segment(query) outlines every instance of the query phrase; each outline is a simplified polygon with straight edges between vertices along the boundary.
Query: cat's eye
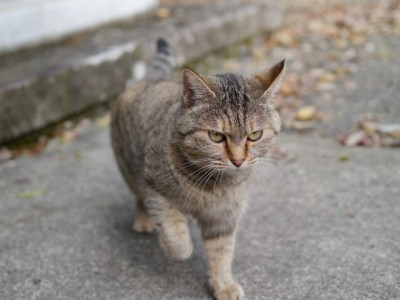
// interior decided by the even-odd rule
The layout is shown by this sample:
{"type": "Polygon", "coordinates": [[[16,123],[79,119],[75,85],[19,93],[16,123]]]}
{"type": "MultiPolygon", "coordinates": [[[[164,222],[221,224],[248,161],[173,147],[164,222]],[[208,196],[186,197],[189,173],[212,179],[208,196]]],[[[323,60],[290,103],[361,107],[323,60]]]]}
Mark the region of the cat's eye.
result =
{"type": "Polygon", "coordinates": [[[217,143],[219,143],[225,140],[225,135],[219,132],[215,131],[209,131],[209,136],[211,140],[217,143]]]}
{"type": "Polygon", "coordinates": [[[263,132],[262,130],[258,130],[253,132],[248,135],[248,140],[253,141],[253,142],[259,140],[261,137],[263,132]]]}

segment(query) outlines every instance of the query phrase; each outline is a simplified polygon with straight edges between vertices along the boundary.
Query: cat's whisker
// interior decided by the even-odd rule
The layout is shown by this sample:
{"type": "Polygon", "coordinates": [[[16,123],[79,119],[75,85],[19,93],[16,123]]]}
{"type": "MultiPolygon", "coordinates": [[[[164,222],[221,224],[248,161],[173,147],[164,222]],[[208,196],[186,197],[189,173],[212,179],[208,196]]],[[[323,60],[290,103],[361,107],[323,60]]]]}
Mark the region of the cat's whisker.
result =
{"type": "MultiPolygon", "coordinates": [[[[274,171],[272,172],[278,173],[280,170],[274,166],[273,165],[262,162],[259,162],[259,166],[263,166],[268,168],[265,169],[269,170],[274,171]]],[[[265,171],[264,169],[260,168],[259,170],[261,171],[265,171]]]]}
{"type": "MultiPolygon", "coordinates": [[[[181,178],[177,181],[180,181],[179,185],[176,189],[173,195],[174,198],[178,193],[181,188],[187,183],[188,183],[188,185],[200,175],[198,174],[201,174],[203,170],[207,168],[209,166],[204,166],[200,168],[185,176],[179,177],[181,178]],[[190,179],[190,183],[189,181],[190,179]]],[[[171,177],[171,173],[172,172],[168,171],[162,174],[158,174],[157,178],[160,180],[164,180],[171,177]]],[[[179,170],[178,168],[174,168],[173,170],[179,170]]]]}
{"type": "Polygon", "coordinates": [[[254,168],[255,171],[259,177],[259,182],[261,183],[262,179],[261,181],[260,178],[267,178],[271,175],[268,171],[272,170],[272,171],[276,172],[278,171],[271,168],[271,169],[260,168],[262,167],[260,165],[256,165],[254,168]]]}
{"type": "Polygon", "coordinates": [[[263,157],[264,158],[260,158],[256,160],[256,162],[260,162],[261,163],[265,162],[268,163],[272,163],[275,167],[279,167],[280,165],[279,161],[276,160],[263,157]]]}
{"type": "MultiPolygon", "coordinates": [[[[188,175],[188,178],[192,178],[188,184],[189,185],[191,185],[192,182],[197,179],[195,185],[200,185],[203,180],[202,179],[203,175],[206,176],[205,172],[205,168],[206,169],[210,167],[210,165],[208,165],[200,168],[188,175]],[[200,179],[199,177],[200,175],[200,179]]],[[[184,178],[184,182],[181,183],[174,194],[174,198],[176,195],[182,187],[186,183],[188,182],[188,179],[186,178],[184,178]]],[[[195,162],[202,161],[208,161],[211,159],[200,159],[195,162]]],[[[187,195],[188,196],[192,193],[192,189],[194,192],[194,188],[192,188],[187,195]]],[[[215,171],[220,171],[212,165],[211,168],[217,170],[215,171]]],[[[224,170],[227,168],[219,168],[218,169],[224,170]]],[[[190,205],[191,200],[190,198],[189,203],[190,205]]],[[[211,174],[210,178],[212,176],[211,174]]],[[[166,178],[168,175],[167,173],[167,175],[166,178]]]]}
{"type": "MultiPolygon", "coordinates": [[[[194,200],[194,194],[196,189],[199,189],[201,185],[208,177],[214,170],[210,169],[204,174],[203,175],[198,182],[196,182],[194,186],[191,190],[191,193],[188,195],[190,196],[189,201],[189,205],[192,201],[193,198],[194,200]]],[[[201,201],[201,194],[199,198],[201,201]]]]}
{"type": "Polygon", "coordinates": [[[219,172],[215,169],[213,169],[213,170],[208,176],[204,184],[202,189],[201,190],[200,197],[198,198],[202,199],[202,197],[203,191],[209,180],[216,172],[219,172]]]}
{"type": "Polygon", "coordinates": [[[261,158],[262,159],[257,159],[256,162],[265,162],[272,163],[277,166],[279,166],[279,162],[275,160],[271,159],[261,158]]]}
{"type": "Polygon", "coordinates": [[[279,155],[271,153],[267,153],[266,156],[267,157],[276,157],[277,159],[281,159],[282,157],[282,155],[279,155]]]}
{"type": "MultiPolygon", "coordinates": [[[[171,174],[170,170],[175,171],[183,170],[187,168],[188,167],[190,166],[185,166],[187,167],[178,167],[180,168],[176,167],[172,168],[169,170],[168,170],[162,174],[157,174],[160,176],[166,175],[165,176],[164,178],[167,178],[171,176],[171,174]]],[[[207,167],[208,166],[204,166],[200,168],[195,170],[195,172],[199,170],[200,169],[207,167]]],[[[190,177],[194,174],[192,173],[186,176],[190,177]]],[[[197,161],[195,162],[193,162],[193,164],[197,163],[197,161]]],[[[203,160],[206,161],[208,161],[208,159],[203,160]]]]}
{"type": "Polygon", "coordinates": [[[187,162],[182,164],[182,165],[193,164],[200,162],[202,162],[206,161],[211,162],[211,159],[209,158],[200,158],[202,159],[192,160],[187,162]]]}
{"type": "Polygon", "coordinates": [[[257,160],[268,161],[272,161],[276,163],[279,163],[279,160],[273,158],[267,157],[261,157],[257,158],[257,160]]]}
{"type": "Polygon", "coordinates": [[[263,178],[268,178],[270,177],[272,173],[277,174],[277,171],[273,169],[259,168],[257,168],[258,173],[262,175],[263,178]]]}
{"type": "Polygon", "coordinates": [[[214,183],[213,190],[215,190],[217,182],[218,182],[219,178],[223,172],[218,171],[216,172],[218,172],[217,175],[217,176],[214,183]]]}
{"type": "Polygon", "coordinates": [[[258,170],[256,165],[252,170],[252,174],[254,174],[258,182],[260,188],[261,187],[262,187],[259,177],[259,174],[257,172],[258,170]]]}
{"type": "MultiPolygon", "coordinates": [[[[198,173],[201,174],[200,177],[193,185],[190,189],[185,198],[185,202],[184,200],[185,203],[190,195],[191,197],[192,192],[194,192],[195,188],[196,188],[200,181],[202,181],[205,176],[207,176],[207,175],[212,169],[209,168],[209,166],[206,166],[206,168],[204,168],[202,172],[198,173]]],[[[191,198],[189,198],[188,204],[192,203],[191,202],[191,198]]],[[[192,182],[191,180],[190,185],[192,182]]]]}
{"type": "MultiPolygon", "coordinates": [[[[186,183],[190,178],[190,182],[187,184],[190,185],[199,175],[201,179],[203,172],[207,171],[208,167],[209,166],[204,166],[200,168],[193,172],[185,178],[186,183]]],[[[175,193],[174,196],[175,197],[178,192],[183,185],[183,182],[182,182],[175,193]]]]}

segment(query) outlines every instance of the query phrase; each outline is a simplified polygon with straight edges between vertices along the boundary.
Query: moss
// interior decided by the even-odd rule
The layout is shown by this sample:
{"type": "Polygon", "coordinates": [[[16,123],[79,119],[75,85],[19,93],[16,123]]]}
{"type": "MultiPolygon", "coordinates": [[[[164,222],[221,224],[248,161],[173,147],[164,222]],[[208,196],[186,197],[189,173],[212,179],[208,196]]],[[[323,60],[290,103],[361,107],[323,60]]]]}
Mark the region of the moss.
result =
{"type": "Polygon", "coordinates": [[[69,115],[62,119],[58,121],[52,123],[43,128],[36,130],[15,139],[9,140],[2,144],[11,150],[21,150],[32,147],[34,145],[40,142],[40,139],[43,137],[50,139],[57,137],[62,129],[66,121],[70,121],[74,127],[76,125],[84,119],[95,119],[109,111],[111,106],[110,102],[106,102],[106,103],[98,105],[94,105],[79,113],[69,115]]]}

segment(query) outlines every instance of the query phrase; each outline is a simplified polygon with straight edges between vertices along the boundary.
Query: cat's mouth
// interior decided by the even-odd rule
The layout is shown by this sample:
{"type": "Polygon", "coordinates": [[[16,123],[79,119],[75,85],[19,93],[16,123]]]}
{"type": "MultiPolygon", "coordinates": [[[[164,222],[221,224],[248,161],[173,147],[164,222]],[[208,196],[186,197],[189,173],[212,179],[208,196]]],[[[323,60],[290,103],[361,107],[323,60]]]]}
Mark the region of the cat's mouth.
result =
{"type": "Polygon", "coordinates": [[[231,173],[233,174],[234,173],[243,171],[248,170],[250,166],[247,160],[239,161],[234,161],[230,160],[226,162],[225,162],[222,164],[218,164],[216,167],[219,171],[231,173]]]}
{"type": "Polygon", "coordinates": [[[228,167],[226,171],[234,173],[244,171],[249,169],[249,165],[248,164],[244,164],[240,166],[239,167],[234,165],[228,167]]]}

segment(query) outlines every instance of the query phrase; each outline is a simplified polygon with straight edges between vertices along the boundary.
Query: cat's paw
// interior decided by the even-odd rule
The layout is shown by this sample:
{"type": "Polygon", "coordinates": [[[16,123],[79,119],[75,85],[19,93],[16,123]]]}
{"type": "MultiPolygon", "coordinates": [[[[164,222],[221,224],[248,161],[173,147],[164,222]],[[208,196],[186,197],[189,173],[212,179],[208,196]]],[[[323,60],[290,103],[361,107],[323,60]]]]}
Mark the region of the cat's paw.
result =
{"type": "Polygon", "coordinates": [[[242,285],[236,284],[238,283],[234,283],[229,285],[228,285],[217,291],[215,291],[215,296],[216,300],[239,300],[244,299],[244,292],[241,286],[242,285]]]}
{"type": "Polygon", "coordinates": [[[170,224],[160,229],[160,235],[159,237],[161,246],[165,254],[169,257],[176,260],[185,260],[190,257],[193,251],[193,244],[190,235],[188,227],[186,221],[175,224],[170,224]]]}
{"type": "Polygon", "coordinates": [[[145,214],[137,214],[136,218],[135,218],[133,226],[133,230],[138,233],[150,233],[154,232],[155,228],[155,225],[153,221],[149,215],[145,214]]]}

